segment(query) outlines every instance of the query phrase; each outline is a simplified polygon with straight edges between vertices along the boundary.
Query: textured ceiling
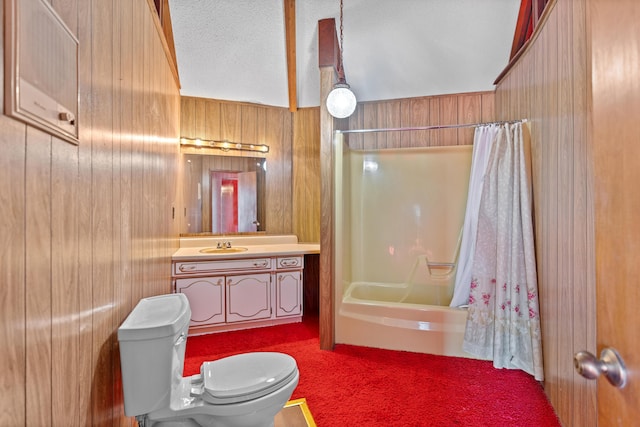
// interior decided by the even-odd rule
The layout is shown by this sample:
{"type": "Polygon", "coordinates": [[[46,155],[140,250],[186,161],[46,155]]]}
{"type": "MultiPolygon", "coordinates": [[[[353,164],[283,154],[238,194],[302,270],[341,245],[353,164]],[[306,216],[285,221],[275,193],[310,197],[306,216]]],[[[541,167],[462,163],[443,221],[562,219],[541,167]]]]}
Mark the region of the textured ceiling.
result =
{"type": "MultiPolygon", "coordinates": [[[[465,92],[492,90],[494,80],[507,64],[521,0],[344,0],[344,35],[343,58],[346,77],[359,102],[465,92]]],[[[182,95],[256,103],[274,106],[289,107],[283,0],[169,0],[182,95]]],[[[297,107],[319,106],[319,81],[317,23],[319,19],[334,18],[339,27],[339,0],[296,0],[297,107]]]]}

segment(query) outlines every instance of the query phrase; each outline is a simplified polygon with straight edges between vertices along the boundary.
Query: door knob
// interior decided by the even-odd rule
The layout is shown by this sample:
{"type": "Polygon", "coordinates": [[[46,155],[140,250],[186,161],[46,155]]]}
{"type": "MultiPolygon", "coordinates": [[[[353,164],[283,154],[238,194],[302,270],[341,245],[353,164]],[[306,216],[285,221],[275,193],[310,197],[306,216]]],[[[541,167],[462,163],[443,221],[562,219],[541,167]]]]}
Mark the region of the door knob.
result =
{"type": "Polygon", "coordinates": [[[604,374],[608,381],[617,388],[623,388],[626,384],[628,375],[623,360],[615,350],[611,348],[603,348],[599,360],[592,353],[585,351],[580,351],[574,355],[574,366],[578,374],[588,379],[596,379],[600,374],[604,374]]]}

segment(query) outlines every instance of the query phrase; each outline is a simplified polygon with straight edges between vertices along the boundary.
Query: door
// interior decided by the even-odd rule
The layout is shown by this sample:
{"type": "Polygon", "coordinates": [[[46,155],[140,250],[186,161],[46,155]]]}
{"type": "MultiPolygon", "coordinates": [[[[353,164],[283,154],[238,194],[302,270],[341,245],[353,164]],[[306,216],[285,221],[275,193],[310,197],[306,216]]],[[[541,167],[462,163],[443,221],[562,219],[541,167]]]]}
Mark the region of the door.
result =
{"type": "Polygon", "coordinates": [[[228,276],[226,282],[227,308],[227,323],[252,320],[267,319],[271,317],[271,273],[260,273],[255,274],[228,276]]]}
{"type": "Polygon", "coordinates": [[[292,316],[296,315],[298,316],[302,314],[302,271],[298,270],[294,271],[277,273],[276,282],[276,317],[292,316]]]}
{"type": "Polygon", "coordinates": [[[238,232],[253,232],[257,231],[257,175],[255,171],[251,172],[242,172],[237,174],[238,182],[238,232]]]}
{"type": "Polygon", "coordinates": [[[191,312],[191,317],[190,326],[212,325],[225,322],[225,315],[224,304],[225,300],[224,291],[224,276],[216,277],[176,279],[176,292],[184,293],[189,301],[191,312]]]}
{"type": "Polygon", "coordinates": [[[241,232],[256,232],[258,227],[257,212],[257,175],[255,171],[247,172],[217,171],[211,171],[211,210],[212,232],[219,234],[241,232]]]}
{"type": "Polygon", "coordinates": [[[638,122],[640,115],[640,58],[637,47],[640,40],[637,24],[640,19],[640,2],[634,1],[588,0],[592,32],[592,65],[593,187],[595,214],[597,318],[597,352],[607,347],[616,349],[624,361],[629,375],[628,382],[623,389],[615,388],[601,375],[598,381],[598,427],[637,425],[640,415],[640,282],[640,129],[638,122]]]}

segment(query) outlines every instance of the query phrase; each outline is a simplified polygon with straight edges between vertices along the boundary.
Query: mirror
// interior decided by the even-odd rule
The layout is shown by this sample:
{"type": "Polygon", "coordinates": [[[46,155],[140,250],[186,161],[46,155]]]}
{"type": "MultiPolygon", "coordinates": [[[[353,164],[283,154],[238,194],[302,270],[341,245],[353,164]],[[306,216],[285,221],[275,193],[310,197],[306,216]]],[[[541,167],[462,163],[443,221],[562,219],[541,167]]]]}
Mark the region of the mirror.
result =
{"type": "Polygon", "coordinates": [[[183,154],[183,181],[184,221],[181,228],[181,236],[206,235],[225,235],[264,232],[264,202],[266,171],[266,158],[206,155],[200,154],[183,154]]]}

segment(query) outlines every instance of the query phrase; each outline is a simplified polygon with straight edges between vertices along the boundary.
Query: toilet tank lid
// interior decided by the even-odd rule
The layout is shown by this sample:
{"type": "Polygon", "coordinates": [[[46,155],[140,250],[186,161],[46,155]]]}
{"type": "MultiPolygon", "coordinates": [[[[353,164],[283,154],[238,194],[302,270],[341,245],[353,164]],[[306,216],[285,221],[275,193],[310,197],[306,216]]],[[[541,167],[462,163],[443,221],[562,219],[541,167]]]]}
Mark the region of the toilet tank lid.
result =
{"type": "Polygon", "coordinates": [[[185,295],[181,293],[175,293],[145,298],[141,299],[118,329],[118,337],[119,341],[130,341],[143,340],[167,337],[176,335],[189,321],[191,316],[189,303],[185,295]]]}

